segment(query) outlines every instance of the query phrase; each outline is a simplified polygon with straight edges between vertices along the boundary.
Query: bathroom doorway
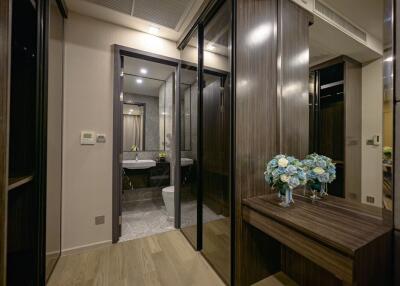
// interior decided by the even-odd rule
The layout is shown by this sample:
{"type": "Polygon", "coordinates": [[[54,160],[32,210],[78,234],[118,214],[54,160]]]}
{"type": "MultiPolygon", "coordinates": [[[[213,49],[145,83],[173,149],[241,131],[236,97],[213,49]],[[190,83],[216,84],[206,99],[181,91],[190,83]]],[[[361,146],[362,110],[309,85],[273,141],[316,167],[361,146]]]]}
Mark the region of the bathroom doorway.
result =
{"type": "Polygon", "coordinates": [[[174,183],[177,175],[175,171],[176,150],[175,135],[176,129],[174,115],[176,90],[179,61],[115,45],[114,111],[113,166],[113,242],[132,240],[160,233],[174,229],[177,225],[175,213],[175,192],[174,183]]]}

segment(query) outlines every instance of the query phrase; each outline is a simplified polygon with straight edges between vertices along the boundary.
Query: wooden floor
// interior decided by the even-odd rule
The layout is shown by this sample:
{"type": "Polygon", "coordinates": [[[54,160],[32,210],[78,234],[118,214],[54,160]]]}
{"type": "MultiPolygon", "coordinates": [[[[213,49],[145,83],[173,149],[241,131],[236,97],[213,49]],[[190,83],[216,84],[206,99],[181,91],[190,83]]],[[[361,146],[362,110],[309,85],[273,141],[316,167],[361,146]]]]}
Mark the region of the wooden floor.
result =
{"type": "Polygon", "coordinates": [[[196,285],[202,286],[225,285],[207,263],[200,253],[194,251],[187,241],[179,231],[175,230],[165,233],[120,243],[110,246],[88,251],[84,253],[61,257],[48,284],[50,286],[96,285],[113,286],[150,285],[181,286],[196,285]]]}

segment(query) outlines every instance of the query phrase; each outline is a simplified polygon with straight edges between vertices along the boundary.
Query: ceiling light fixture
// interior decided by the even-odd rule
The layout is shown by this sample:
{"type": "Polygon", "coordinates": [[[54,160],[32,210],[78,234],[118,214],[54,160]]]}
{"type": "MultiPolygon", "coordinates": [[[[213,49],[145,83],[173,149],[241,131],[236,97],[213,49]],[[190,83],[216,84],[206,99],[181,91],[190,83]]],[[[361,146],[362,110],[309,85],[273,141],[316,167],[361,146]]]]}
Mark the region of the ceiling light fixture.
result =
{"type": "Polygon", "coordinates": [[[140,73],[145,74],[147,74],[148,71],[146,70],[148,69],[142,68],[140,69],[140,73]]]}
{"type": "Polygon", "coordinates": [[[394,58],[392,57],[394,56],[390,56],[388,57],[383,61],[388,62],[392,62],[394,58]]]}
{"type": "Polygon", "coordinates": [[[215,46],[210,43],[210,44],[207,45],[206,49],[210,51],[211,51],[215,50],[215,46]]]}
{"type": "Polygon", "coordinates": [[[157,27],[151,26],[149,28],[149,33],[154,34],[159,34],[157,33],[161,30],[157,27]]]}
{"type": "Polygon", "coordinates": [[[136,79],[136,83],[141,84],[142,84],[143,80],[141,78],[137,78],[139,79],[136,79]]]}

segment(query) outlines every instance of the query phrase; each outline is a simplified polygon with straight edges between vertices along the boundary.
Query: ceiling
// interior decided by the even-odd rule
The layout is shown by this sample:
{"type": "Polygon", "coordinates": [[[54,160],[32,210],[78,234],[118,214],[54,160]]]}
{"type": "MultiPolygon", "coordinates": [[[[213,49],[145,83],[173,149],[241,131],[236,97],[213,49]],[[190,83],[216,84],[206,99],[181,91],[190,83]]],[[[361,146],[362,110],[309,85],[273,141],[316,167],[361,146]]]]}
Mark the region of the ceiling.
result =
{"type": "Polygon", "coordinates": [[[203,4],[204,0],[66,0],[69,9],[78,13],[116,24],[148,33],[153,33],[160,37],[172,40],[177,41],[186,29],[203,4]],[[156,33],[150,31],[150,26],[159,29],[156,33]]]}
{"type": "Polygon", "coordinates": [[[159,97],[159,89],[168,77],[175,71],[174,67],[158,63],[131,57],[124,56],[124,85],[123,89],[125,93],[138,94],[142,95],[155,96],[159,97]],[[145,69],[147,73],[143,74],[140,69],[145,69]],[[140,83],[137,82],[139,79],[140,83]]]}
{"type": "Polygon", "coordinates": [[[368,63],[382,56],[381,55],[372,50],[323,20],[316,16],[314,18],[314,24],[310,26],[310,65],[312,66],[341,55],[346,55],[362,63],[368,63]]]}
{"type": "Polygon", "coordinates": [[[383,16],[384,0],[324,0],[320,2],[324,2],[349,20],[370,34],[374,37],[379,41],[382,42],[383,38],[383,16]]]}

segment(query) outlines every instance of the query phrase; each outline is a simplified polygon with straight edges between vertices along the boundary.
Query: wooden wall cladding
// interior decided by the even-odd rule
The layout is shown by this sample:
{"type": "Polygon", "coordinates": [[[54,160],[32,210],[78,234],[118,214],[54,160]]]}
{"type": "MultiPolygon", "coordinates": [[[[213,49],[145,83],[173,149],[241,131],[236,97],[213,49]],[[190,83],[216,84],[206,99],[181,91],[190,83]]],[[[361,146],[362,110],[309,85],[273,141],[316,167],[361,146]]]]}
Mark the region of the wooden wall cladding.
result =
{"type": "Polygon", "coordinates": [[[276,71],[277,63],[277,0],[238,0],[236,9],[237,13],[236,21],[236,93],[235,160],[235,175],[236,229],[236,251],[235,255],[236,267],[235,280],[238,285],[247,285],[258,280],[264,274],[262,260],[266,258],[258,256],[259,248],[253,245],[253,241],[258,237],[262,239],[261,235],[242,228],[241,205],[243,198],[269,193],[270,191],[264,179],[263,173],[265,166],[265,162],[278,152],[277,141],[277,75],[276,71]],[[261,265],[257,269],[244,267],[244,265],[253,265],[254,261],[260,261],[261,265]]]}
{"type": "Polygon", "coordinates": [[[242,221],[242,199],[270,193],[271,191],[264,178],[265,163],[280,152],[291,154],[301,157],[308,152],[308,39],[308,26],[310,19],[309,13],[299,8],[288,0],[237,0],[236,14],[236,86],[235,167],[236,231],[236,252],[235,256],[236,266],[235,280],[238,285],[249,285],[265,277],[274,268],[267,264],[280,265],[280,255],[275,255],[273,250],[262,247],[265,236],[242,221]],[[281,25],[278,21],[278,12],[283,10],[281,25]],[[278,64],[278,52],[281,56],[282,62],[278,64]],[[285,34],[278,40],[283,30],[285,34]]]}
{"type": "Polygon", "coordinates": [[[280,64],[278,64],[278,94],[279,138],[280,152],[286,154],[293,155],[299,158],[303,158],[308,154],[309,144],[309,108],[308,104],[309,98],[309,73],[308,69],[309,63],[309,35],[308,26],[311,19],[311,14],[291,1],[279,1],[279,23],[278,27],[279,31],[278,35],[280,64]]]}
{"type": "Polygon", "coordinates": [[[7,169],[8,161],[7,157],[8,143],[8,123],[9,101],[9,91],[10,87],[9,82],[10,61],[11,45],[10,46],[11,38],[11,21],[10,17],[11,5],[11,1],[7,0],[3,1],[0,1],[0,286],[6,285],[6,242],[7,200],[8,178],[8,173],[7,169]]]}

